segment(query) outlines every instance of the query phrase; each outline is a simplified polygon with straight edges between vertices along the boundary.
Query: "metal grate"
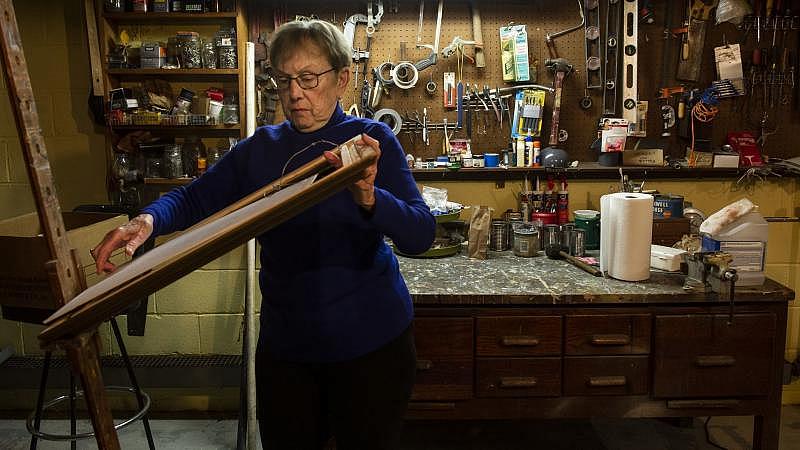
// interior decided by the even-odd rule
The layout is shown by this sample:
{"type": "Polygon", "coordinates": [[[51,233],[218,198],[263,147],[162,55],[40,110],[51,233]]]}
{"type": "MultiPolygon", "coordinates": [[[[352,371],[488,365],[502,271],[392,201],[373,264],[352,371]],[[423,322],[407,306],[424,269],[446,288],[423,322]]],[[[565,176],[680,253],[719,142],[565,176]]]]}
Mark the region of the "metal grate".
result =
{"type": "MultiPolygon", "coordinates": [[[[242,355],[137,355],[129,357],[134,368],[179,368],[224,367],[240,367],[242,363],[242,355]]],[[[43,369],[44,357],[29,357],[13,356],[1,365],[0,369],[43,369]]],[[[102,367],[124,367],[124,362],[121,356],[108,356],[101,358],[102,367]]],[[[64,368],[69,366],[68,358],[61,356],[51,358],[51,368],[64,368]]]]}

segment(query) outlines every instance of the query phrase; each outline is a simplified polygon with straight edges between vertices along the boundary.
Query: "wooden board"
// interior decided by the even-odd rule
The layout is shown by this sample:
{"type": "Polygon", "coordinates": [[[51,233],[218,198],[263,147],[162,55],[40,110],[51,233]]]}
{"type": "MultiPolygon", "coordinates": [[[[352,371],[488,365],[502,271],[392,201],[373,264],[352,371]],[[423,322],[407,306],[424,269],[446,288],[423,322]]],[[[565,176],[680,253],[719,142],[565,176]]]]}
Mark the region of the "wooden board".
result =
{"type": "Polygon", "coordinates": [[[375,160],[376,152],[367,148],[361,151],[361,156],[349,165],[335,170],[318,180],[308,177],[220,218],[194,228],[138,258],[82,293],[47,319],[44,323],[49,326],[39,334],[42,345],[79,334],[114,316],[142,297],[150,294],[242,244],[249,239],[278,225],[337,192],[361,178],[363,170],[375,160]]]}

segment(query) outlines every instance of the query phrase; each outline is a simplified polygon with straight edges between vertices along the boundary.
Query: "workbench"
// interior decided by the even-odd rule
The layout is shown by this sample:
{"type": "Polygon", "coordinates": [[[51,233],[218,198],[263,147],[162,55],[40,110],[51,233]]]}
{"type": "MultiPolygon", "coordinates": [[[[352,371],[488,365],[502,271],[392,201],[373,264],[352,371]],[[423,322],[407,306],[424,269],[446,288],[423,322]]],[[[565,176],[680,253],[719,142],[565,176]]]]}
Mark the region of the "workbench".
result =
{"type": "Polygon", "coordinates": [[[795,292],[769,279],[763,286],[736,288],[734,317],[730,323],[729,299],[710,294],[683,290],[683,274],[653,271],[648,281],[633,283],[595,277],[563,261],[540,257],[522,258],[507,252],[489,252],[489,260],[477,260],[461,255],[440,259],[397,258],[415,304],[415,334],[417,349],[417,380],[408,415],[410,419],[484,419],[624,417],[686,417],[731,415],[754,416],[753,449],[778,449],[787,306],[795,292]]]}

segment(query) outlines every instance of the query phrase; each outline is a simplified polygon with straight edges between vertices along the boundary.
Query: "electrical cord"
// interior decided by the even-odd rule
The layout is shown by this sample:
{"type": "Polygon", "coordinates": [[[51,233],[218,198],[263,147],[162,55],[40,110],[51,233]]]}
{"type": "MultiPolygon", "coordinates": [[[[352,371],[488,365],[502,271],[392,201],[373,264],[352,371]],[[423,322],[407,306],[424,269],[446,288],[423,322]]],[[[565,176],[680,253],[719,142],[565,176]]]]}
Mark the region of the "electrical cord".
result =
{"type": "Polygon", "coordinates": [[[688,160],[688,167],[695,167],[696,163],[695,142],[696,144],[695,129],[695,120],[705,123],[711,122],[719,112],[718,103],[718,98],[716,88],[708,88],[702,95],[700,100],[693,106],[691,111],[692,121],[691,125],[692,135],[690,153],[688,160]]]}
{"type": "Polygon", "coordinates": [[[709,423],[712,417],[708,416],[705,421],[704,426],[706,442],[710,445],[718,449],[724,450],[728,450],[727,447],[722,446],[718,444],[711,440],[709,429],[709,423]]]}

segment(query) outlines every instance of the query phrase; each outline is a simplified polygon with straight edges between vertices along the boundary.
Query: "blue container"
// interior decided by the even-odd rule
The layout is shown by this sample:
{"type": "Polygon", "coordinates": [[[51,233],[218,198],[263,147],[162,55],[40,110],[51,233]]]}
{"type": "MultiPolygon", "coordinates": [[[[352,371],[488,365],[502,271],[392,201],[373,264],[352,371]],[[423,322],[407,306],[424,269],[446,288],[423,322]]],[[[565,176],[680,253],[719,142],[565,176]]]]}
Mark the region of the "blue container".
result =
{"type": "Polygon", "coordinates": [[[653,207],[653,217],[658,219],[683,218],[684,198],[679,195],[673,195],[659,195],[655,197],[653,207]]]}
{"type": "Polygon", "coordinates": [[[499,154],[497,153],[486,153],[484,156],[485,163],[485,167],[498,167],[499,165],[499,154]]]}

